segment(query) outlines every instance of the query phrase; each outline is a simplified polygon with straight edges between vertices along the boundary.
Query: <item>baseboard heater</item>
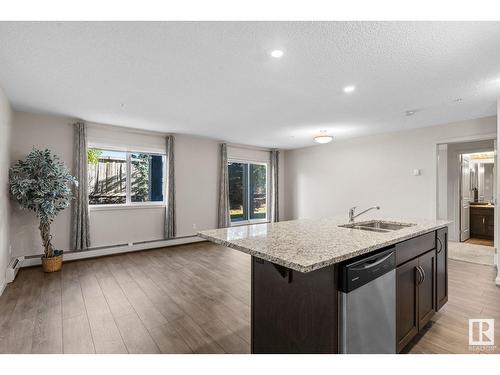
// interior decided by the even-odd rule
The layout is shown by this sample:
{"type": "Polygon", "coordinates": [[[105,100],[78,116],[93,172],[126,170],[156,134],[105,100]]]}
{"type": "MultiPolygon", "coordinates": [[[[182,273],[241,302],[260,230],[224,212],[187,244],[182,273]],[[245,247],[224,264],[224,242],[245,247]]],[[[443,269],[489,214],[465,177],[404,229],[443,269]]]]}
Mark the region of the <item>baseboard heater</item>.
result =
{"type": "MultiPolygon", "coordinates": [[[[205,241],[205,240],[195,235],[190,235],[188,236],[182,236],[170,239],[161,239],[135,242],[88,248],[83,250],[75,251],[64,251],[64,261],[70,261],[88,258],[93,258],[116,254],[167,247],[205,241]]],[[[41,259],[42,254],[26,256],[12,259],[11,264],[15,262],[15,270],[14,277],[20,267],[27,267],[39,265],[41,264],[41,259]]]]}
{"type": "Polygon", "coordinates": [[[19,258],[13,258],[9,264],[6,271],[6,282],[8,283],[13,282],[19,270],[20,266],[20,262],[19,258]]]}

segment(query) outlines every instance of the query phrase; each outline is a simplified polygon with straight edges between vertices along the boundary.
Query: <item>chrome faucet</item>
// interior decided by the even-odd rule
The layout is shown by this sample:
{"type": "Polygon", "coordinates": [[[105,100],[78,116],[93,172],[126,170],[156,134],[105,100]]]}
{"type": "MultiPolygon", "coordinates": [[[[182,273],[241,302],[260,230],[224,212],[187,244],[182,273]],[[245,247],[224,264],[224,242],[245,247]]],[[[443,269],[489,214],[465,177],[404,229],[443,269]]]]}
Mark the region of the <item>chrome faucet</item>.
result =
{"type": "Polygon", "coordinates": [[[377,206],[371,207],[357,214],[355,214],[355,209],[356,211],[357,206],[356,206],[349,208],[349,223],[355,222],[354,221],[354,219],[359,216],[371,210],[375,209],[379,210],[381,206],[377,206]]]}

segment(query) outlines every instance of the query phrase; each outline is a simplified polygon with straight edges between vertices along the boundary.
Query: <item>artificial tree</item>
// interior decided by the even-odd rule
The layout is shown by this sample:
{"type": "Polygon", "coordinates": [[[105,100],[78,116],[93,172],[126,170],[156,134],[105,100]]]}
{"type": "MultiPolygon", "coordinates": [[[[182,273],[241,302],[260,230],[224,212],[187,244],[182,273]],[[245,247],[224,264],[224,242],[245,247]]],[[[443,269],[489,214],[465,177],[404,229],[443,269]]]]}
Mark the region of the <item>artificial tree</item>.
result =
{"type": "Polygon", "coordinates": [[[51,258],[61,254],[62,252],[54,250],[51,240],[50,227],[57,214],[69,206],[73,196],[71,189],[73,185],[77,186],[78,182],[69,172],[67,168],[61,160],[49,150],[38,150],[33,148],[24,161],[20,160],[9,170],[10,184],[10,189],[14,197],[23,209],[28,209],[34,211],[39,221],[39,228],[44,248],[44,258],[51,258]]]}

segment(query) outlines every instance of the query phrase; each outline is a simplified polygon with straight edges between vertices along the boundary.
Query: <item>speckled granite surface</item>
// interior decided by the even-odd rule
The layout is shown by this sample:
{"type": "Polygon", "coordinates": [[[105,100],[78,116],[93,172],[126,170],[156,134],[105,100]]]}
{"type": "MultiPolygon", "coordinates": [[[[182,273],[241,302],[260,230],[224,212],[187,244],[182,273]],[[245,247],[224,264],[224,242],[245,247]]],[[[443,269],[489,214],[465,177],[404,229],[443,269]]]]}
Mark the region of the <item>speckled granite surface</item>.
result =
{"type": "MultiPolygon", "coordinates": [[[[308,219],[259,224],[204,231],[198,232],[199,236],[211,241],[249,254],[262,259],[302,272],[308,272],[343,261],[428,232],[448,225],[450,221],[412,219],[406,218],[384,218],[379,220],[416,224],[412,226],[389,232],[384,233],[339,227],[348,221],[344,218],[333,218],[329,219],[308,219]]],[[[361,223],[365,220],[360,220],[356,223],[361,223]]]]}

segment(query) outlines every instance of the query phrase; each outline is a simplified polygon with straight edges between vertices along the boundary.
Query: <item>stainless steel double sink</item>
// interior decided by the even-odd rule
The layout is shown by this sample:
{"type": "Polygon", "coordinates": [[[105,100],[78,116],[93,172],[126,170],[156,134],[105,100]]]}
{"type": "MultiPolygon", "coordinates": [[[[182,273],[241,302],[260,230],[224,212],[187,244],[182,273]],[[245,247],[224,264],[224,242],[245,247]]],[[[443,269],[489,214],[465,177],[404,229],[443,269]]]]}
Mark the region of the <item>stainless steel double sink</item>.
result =
{"type": "Polygon", "coordinates": [[[369,231],[385,233],[390,232],[413,226],[417,224],[407,223],[394,222],[379,220],[370,220],[370,221],[350,223],[349,224],[339,225],[339,227],[369,231]]]}

